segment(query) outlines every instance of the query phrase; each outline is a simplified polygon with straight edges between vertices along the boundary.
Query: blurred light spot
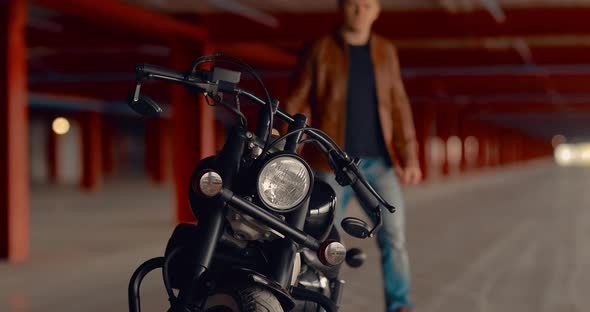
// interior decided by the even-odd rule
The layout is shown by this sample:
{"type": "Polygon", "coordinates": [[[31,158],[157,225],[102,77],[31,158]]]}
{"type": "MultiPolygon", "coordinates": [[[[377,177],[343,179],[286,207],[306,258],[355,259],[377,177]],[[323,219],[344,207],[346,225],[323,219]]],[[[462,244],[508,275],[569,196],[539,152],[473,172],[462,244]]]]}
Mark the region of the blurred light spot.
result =
{"type": "Polygon", "coordinates": [[[56,118],[55,118],[52,124],[52,129],[55,133],[59,135],[63,135],[69,132],[70,128],[70,124],[68,120],[66,118],[62,117],[58,117],[56,118]]]}
{"type": "Polygon", "coordinates": [[[443,164],[445,157],[444,155],[445,151],[445,144],[443,140],[439,137],[430,137],[427,142],[428,158],[429,156],[428,163],[435,166],[439,166],[443,164]]]}
{"type": "Polygon", "coordinates": [[[470,165],[475,164],[477,160],[479,147],[479,142],[477,138],[473,136],[469,136],[465,139],[464,144],[466,162],[470,165]]]}
{"type": "Polygon", "coordinates": [[[562,135],[559,134],[554,136],[553,137],[551,141],[553,147],[556,148],[558,145],[566,143],[566,138],[562,135]]]}
{"type": "Polygon", "coordinates": [[[573,159],[572,145],[562,144],[556,147],[554,154],[556,160],[559,165],[566,166],[571,164],[573,159]]]}
{"type": "Polygon", "coordinates": [[[448,162],[450,164],[456,164],[460,163],[462,155],[462,142],[460,138],[456,136],[452,136],[450,137],[449,137],[446,144],[447,148],[447,152],[448,162]]]}
{"type": "Polygon", "coordinates": [[[577,144],[561,144],[556,147],[554,153],[555,159],[558,164],[562,166],[590,166],[590,143],[579,143],[577,144]]]}

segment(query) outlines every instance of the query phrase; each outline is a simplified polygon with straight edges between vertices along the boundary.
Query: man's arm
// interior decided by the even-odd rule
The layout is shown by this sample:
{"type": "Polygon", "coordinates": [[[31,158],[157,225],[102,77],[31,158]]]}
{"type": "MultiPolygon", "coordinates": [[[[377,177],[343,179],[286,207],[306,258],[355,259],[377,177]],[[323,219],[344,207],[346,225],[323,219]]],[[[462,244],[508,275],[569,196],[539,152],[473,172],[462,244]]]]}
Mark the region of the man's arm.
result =
{"type": "Polygon", "coordinates": [[[392,100],[393,104],[392,115],[394,126],[397,125],[397,131],[394,131],[394,146],[400,155],[403,168],[399,173],[405,183],[415,184],[421,180],[421,173],[419,165],[418,152],[418,147],[412,113],[408,97],[404,88],[401,73],[398,56],[395,47],[391,44],[393,72],[392,100]]]}

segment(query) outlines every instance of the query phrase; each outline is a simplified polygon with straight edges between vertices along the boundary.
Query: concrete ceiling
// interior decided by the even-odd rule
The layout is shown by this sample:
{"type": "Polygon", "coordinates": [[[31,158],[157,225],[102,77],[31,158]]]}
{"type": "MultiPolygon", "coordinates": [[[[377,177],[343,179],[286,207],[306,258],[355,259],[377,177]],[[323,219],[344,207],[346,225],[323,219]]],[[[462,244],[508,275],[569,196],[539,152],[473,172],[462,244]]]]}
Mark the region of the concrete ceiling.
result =
{"type": "MultiPolygon", "coordinates": [[[[333,11],[336,7],[337,0],[212,0],[200,1],[178,0],[125,0],[128,2],[145,7],[162,11],[174,13],[200,13],[226,11],[228,7],[260,10],[267,12],[280,12],[301,13],[333,11]]],[[[395,11],[429,9],[436,9],[441,8],[456,11],[466,11],[484,9],[488,5],[497,5],[503,8],[561,7],[573,6],[577,7],[584,6],[590,6],[590,0],[410,0],[380,0],[384,11],[395,11]]]]}
{"type": "MultiPolygon", "coordinates": [[[[376,31],[393,40],[397,45],[404,74],[406,89],[414,102],[428,102],[443,106],[456,105],[476,116],[480,116],[513,127],[517,125],[536,134],[546,136],[559,133],[574,137],[590,137],[590,18],[590,0],[382,0],[384,11],[375,26],[376,31]]],[[[111,11],[102,19],[94,19],[90,16],[81,17],[33,5],[30,12],[28,33],[31,88],[36,92],[68,94],[74,91],[90,98],[116,99],[126,93],[129,65],[138,62],[165,64],[171,55],[166,36],[155,37],[153,33],[161,23],[139,28],[143,31],[125,32],[125,27],[113,25],[111,11]]],[[[250,51],[248,55],[240,55],[250,62],[253,54],[265,62],[252,64],[258,68],[277,73],[277,79],[284,79],[294,67],[294,61],[269,64],[269,59],[293,59],[305,41],[332,30],[339,18],[334,11],[337,0],[120,0],[164,13],[175,19],[205,30],[216,50],[234,54],[250,51]]]]}

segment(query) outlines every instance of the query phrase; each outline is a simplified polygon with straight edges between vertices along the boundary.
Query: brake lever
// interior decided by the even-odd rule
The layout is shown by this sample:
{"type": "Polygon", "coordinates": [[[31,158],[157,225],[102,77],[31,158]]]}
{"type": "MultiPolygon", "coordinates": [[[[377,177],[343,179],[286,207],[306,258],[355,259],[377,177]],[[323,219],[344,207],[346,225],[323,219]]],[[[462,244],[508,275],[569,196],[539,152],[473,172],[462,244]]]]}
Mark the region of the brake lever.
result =
{"type": "MultiPolygon", "coordinates": [[[[368,234],[368,237],[372,238],[377,230],[379,230],[383,223],[382,219],[381,210],[381,205],[387,204],[389,203],[384,203],[376,196],[380,204],[375,207],[373,212],[376,220],[375,224],[368,234]]],[[[378,195],[376,192],[374,192],[368,181],[363,181],[364,176],[360,175],[360,170],[357,169],[363,160],[359,158],[355,158],[352,162],[355,168],[354,172],[357,177],[371,192],[373,196],[378,195]]]]}
{"type": "MultiPolygon", "coordinates": [[[[380,204],[392,213],[393,213],[397,210],[393,205],[389,203],[379,195],[365,178],[363,174],[362,175],[358,166],[360,163],[360,159],[355,159],[350,161],[347,165],[347,169],[353,172],[356,177],[369,191],[377,200],[380,204]]],[[[378,210],[377,208],[374,210],[378,210]]]]}
{"type": "Polygon", "coordinates": [[[374,197],[379,201],[380,205],[381,205],[386,208],[386,209],[392,213],[394,213],[396,210],[395,206],[394,206],[383,199],[372,187],[369,183],[363,180],[361,180],[361,183],[365,184],[365,185],[369,190],[374,197]]]}
{"type": "Polygon", "coordinates": [[[380,229],[383,223],[381,209],[382,205],[384,207],[392,213],[396,210],[394,206],[385,201],[373,188],[360,171],[359,167],[361,160],[359,159],[352,159],[345,153],[342,154],[332,149],[329,153],[330,164],[334,170],[337,182],[343,186],[351,185],[353,183],[361,183],[377,201],[377,205],[373,209],[375,220],[373,228],[369,230],[367,236],[369,237],[373,237],[375,233],[380,229]]]}

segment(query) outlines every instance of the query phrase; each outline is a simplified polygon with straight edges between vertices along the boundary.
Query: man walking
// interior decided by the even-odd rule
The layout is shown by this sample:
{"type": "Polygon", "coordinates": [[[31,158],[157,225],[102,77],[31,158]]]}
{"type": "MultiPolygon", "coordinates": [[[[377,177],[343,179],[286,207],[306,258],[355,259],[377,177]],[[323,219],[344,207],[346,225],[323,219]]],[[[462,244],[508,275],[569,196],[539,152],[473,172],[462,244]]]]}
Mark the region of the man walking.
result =
{"type": "MultiPolygon", "coordinates": [[[[389,41],[371,31],[372,25],[379,15],[380,7],[378,0],[339,0],[338,4],[342,19],[340,27],[333,33],[316,40],[302,58],[291,94],[285,103],[288,113],[303,113],[307,115],[313,127],[323,130],[348,152],[351,157],[360,157],[363,161],[359,166],[369,181],[382,196],[397,208],[395,214],[383,211],[383,226],[377,235],[384,279],[387,312],[409,311],[410,303],[408,297],[410,278],[408,254],[405,246],[404,205],[398,179],[407,184],[415,184],[421,180],[416,139],[411,110],[402,82],[396,50],[389,41]]],[[[320,153],[304,153],[313,168],[335,186],[333,177],[328,177],[329,165],[320,153]]],[[[352,189],[333,186],[339,194],[341,215],[352,194],[352,189]]]]}

